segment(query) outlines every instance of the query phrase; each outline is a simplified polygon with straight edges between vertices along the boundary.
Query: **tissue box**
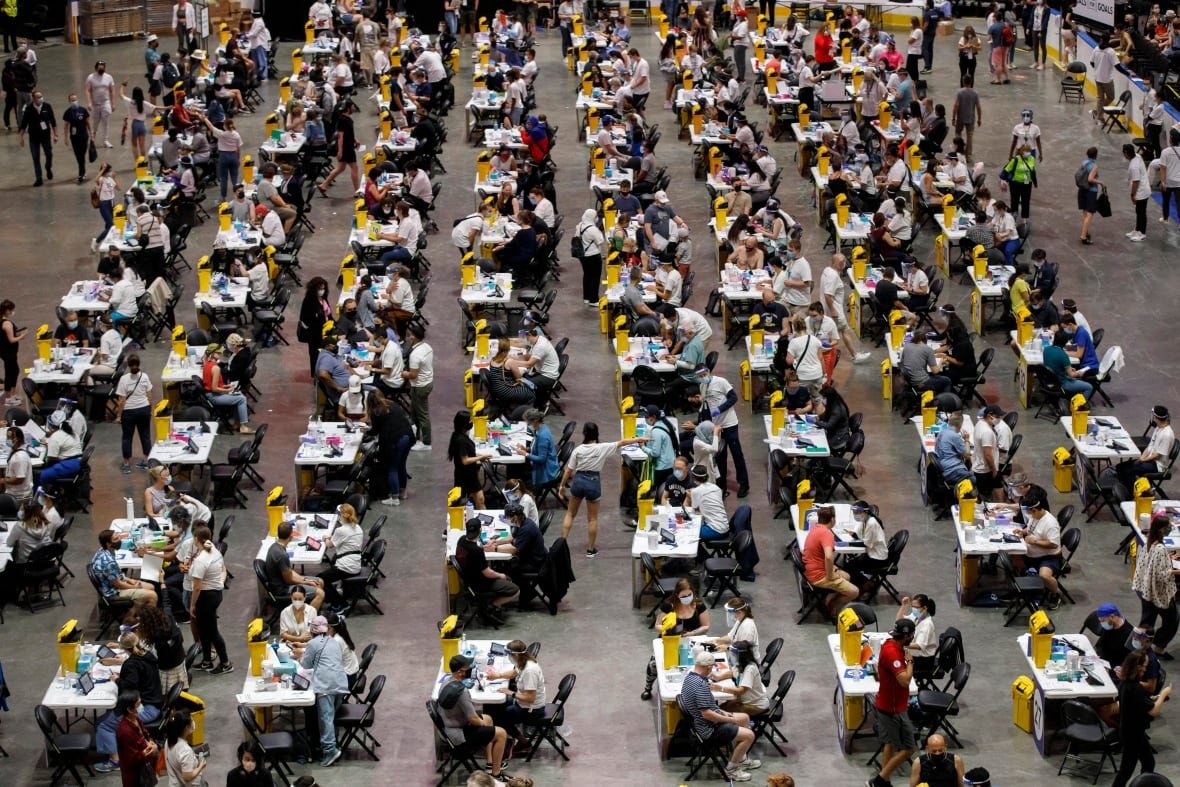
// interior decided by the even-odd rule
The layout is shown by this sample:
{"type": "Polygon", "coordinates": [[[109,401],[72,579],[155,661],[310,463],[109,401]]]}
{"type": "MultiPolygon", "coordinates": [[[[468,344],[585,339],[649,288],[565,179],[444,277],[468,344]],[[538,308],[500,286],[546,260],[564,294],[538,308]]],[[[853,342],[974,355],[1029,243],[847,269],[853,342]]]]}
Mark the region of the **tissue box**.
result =
{"type": "Polygon", "coordinates": [[[288,661],[286,662],[280,662],[274,665],[273,666],[273,674],[281,676],[293,676],[298,672],[299,666],[298,662],[294,661],[288,661]]]}

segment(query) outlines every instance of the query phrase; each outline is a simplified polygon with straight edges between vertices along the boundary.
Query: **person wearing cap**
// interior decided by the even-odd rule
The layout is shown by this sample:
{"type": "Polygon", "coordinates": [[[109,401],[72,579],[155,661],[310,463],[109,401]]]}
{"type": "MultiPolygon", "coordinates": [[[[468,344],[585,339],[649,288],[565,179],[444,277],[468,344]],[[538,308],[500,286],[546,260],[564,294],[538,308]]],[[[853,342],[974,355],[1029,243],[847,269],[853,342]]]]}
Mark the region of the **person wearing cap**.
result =
{"type": "Polygon", "coordinates": [[[335,717],[337,712],[349,693],[342,646],[329,632],[328,619],[318,614],[310,624],[312,638],[307,644],[300,663],[303,668],[310,671],[311,689],[315,696],[314,712],[309,708],[304,714],[309,739],[314,740],[318,737],[322,767],[329,767],[339,759],[343,752],[337,747],[335,717]]]}
{"type": "Polygon", "coordinates": [[[680,694],[680,704],[690,719],[696,733],[713,746],[732,746],[732,752],[725,769],[725,779],[732,781],[751,781],[749,770],[761,767],[761,761],[746,756],[754,742],[754,734],[749,728],[750,717],[745,713],[722,710],[714,697],[711,685],[711,676],[714,670],[716,660],[713,652],[698,646],[693,653],[693,668],[684,678],[680,694]]]}
{"type": "Polygon", "coordinates": [[[474,751],[483,746],[494,779],[503,779],[506,775],[503,770],[503,757],[508,735],[504,728],[495,726],[491,716],[478,714],[465,682],[475,676],[474,659],[464,654],[457,654],[448,661],[449,677],[438,691],[437,702],[444,726],[444,733],[453,744],[466,745],[474,751]]]}
{"type": "MultiPolygon", "coordinates": [[[[492,538],[485,547],[486,551],[509,554],[513,556],[508,563],[506,572],[521,588],[528,584],[517,579],[523,574],[535,574],[540,571],[548,555],[548,550],[544,541],[544,537],[535,521],[526,516],[524,507],[518,502],[509,502],[505,505],[503,517],[508,523],[510,536],[506,538],[492,538]]],[[[526,597],[522,589],[520,603],[526,607],[532,596],[526,597]]]]}
{"type": "Polygon", "coordinates": [[[224,383],[219,362],[222,352],[222,346],[215,342],[207,345],[202,364],[202,380],[205,391],[210,394],[210,401],[218,407],[235,408],[239,434],[252,434],[256,431],[249,425],[249,413],[247,399],[235,383],[228,384],[224,383]]]}
{"type": "Polygon", "coordinates": [[[82,446],[64,412],[60,410],[56,410],[49,415],[46,423],[48,432],[47,449],[45,457],[45,464],[40,473],[38,481],[41,485],[48,486],[65,479],[75,478],[81,468],[82,446]]]}
{"type": "Polygon", "coordinates": [[[1098,606],[1093,614],[1098,630],[1090,629],[1098,636],[1094,646],[1096,655],[1108,664],[1111,669],[1121,664],[1131,652],[1131,636],[1135,627],[1122,614],[1118,606],[1109,602],[1104,602],[1098,606]]]}
{"type": "Polygon", "coordinates": [[[158,36],[154,33],[150,33],[145,40],[146,46],[143,55],[145,66],[145,70],[147,74],[152,74],[156,66],[160,59],[159,42],[158,36]]]}
{"type": "Polygon", "coordinates": [[[1061,528],[1055,516],[1049,512],[1047,495],[1040,489],[1031,491],[1022,498],[1021,503],[1026,512],[1026,526],[1012,531],[1026,543],[1027,554],[1023,558],[1025,567],[1036,570],[1046,587],[1047,605],[1048,610],[1055,610],[1062,604],[1056,577],[1063,564],[1061,545],[1061,528]]]}
{"type": "Polygon", "coordinates": [[[282,247],[286,242],[286,235],[280,215],[273,209],[268,207],[264,204],[259,204],[254,211],[262,236],[262,246],[282,247]]]}
{"type": "Polygon", "coordinates": [[[1122,462],[1115,467],[1119,478],[1129,491],[1133,489],[1135,480],[1139,477],[1150,474],[1161,474],[1167,471],[1171,452],[1175,442],[1175,436],[1170,421],[1170,413],[1167,407],[1160,405],[1155,405],[1150,412],[1150,438],[1136,459],[1122,462]]]}
{"type": "Polygon", "coordinates": [[[673,424],[657,405],[648,405],[642,409],[641,413],[647,428],[646,433],[647,441],[642,447],[652,465],[653,470],[652,479],[653,488],[659,488],[672,473],[678,442],[678,435],[673,424]]]}
{"type": "Polygon", "coordinates": [[[630,158],[614,146],[612,133],[615,122],[614,116],[607,114],[600,118],[600,127],[594,141],[608,159],[613,158],[623,159],[630,158]]]}
{"type": "Polygon", "coordinates": [[[852,534],[864,545],[865,553],[852,556],[847,561],[845,566],[853,583],[863,590],[868,587],[870,577],[887,566],[889,561],[888,546],[883,527],[872,506],[864,500],[856,500],[851,507],[853,523],[852,534]]]}
{"type": "Polygon", "coordinates": [[[353,423],[368,423],[367,406],[368,393],[362,389],[362,379],[354,373],[349,378],[347,390],[339,398],[337,408],[337,414],[342,421],[353,423]]]}
{"type": "Polygon", "coordinates": [[[1000,406],[992,404],[985,407],[980,418],[976,421],[972,436],[972,462],[971,469],[974,475],[974,483],[981,499],[998,498],[1002,495],[1003,479],[1000,473],[1001,459],[995,425],[1001,421],[1004,413],[1000,406]]]}
{"type": "Polygon", "coordinates": [[[882,644],[877,663],[877,674],[880,687],[875,699],[877,713],[876,734],[884,748],[878,773],[866,783],[866,787],[887,787],[894,772],[909,759],[916,747],[913,726],[908,714],[909,690],[914,670],[913,659],[905,650],[913,640],[916,627],[912,618],[904,617],[895,620],[889,639],[882,644]]]}
{"type": "Polygon", "coordinates": [[[667,193],[662,190],[655,192],[653,201],[643,213],[644,237],[646,248],[661,252],[672,241],[673,223],[676,227],[687,228],[687,224],[671,205],[667,193]]]}
{"type": "Polygon", "coordinates": [[[523,419],[531,437],[530,444],[518,446],[517,453],[524,456],[531,468],[530,483],[533,489],[540,490],[559,477],[558,454],[551,430],[544,422],[546,412],[535,407],[524,413],[523,419]]]}
{"type": "Polygon", "coordinates": [[[483,611],[485,617],[492,623],[502,624],[505,620],[502,610],[507,605],[517,599],[520,594],[518,586],[512,582],[506,574],[493,570],[489,565],[485,552],[490,551],[489,546],[481,544],[482,522],[477,518],[472,518],[465,523],[465,536],[456,543],[455,556],[460,568],[463,580],[470,589],[482,598],[486,598],[488,605],[483,611]]]}

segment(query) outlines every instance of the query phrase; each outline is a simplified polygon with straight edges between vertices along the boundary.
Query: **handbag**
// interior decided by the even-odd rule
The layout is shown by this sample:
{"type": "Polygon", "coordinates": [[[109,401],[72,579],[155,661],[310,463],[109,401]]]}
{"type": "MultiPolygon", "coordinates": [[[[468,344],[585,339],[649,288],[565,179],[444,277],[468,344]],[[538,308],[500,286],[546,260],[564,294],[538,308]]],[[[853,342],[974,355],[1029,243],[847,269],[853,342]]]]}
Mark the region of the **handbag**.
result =
{"type": "Polygon", "coordinates": [[[101,201],[99,196],[99,192],[97,186],[92,188],[90,192],[90,203],[92,207],[96,209],[100,207],[101,201]]]}
{"type": "Polygon", "coordinates": [[[1109,218],[1112,214],[1112,209],[1109,197],[1106,188],[1102,187],[1097,199],[1097,213],[1104,218],[1109,218]]]}
{"type": "Polygon", "coordinates": [[[89,163],[93,163],[97,161],[98,155],[97,147],[92,139],[88,146],[88,159],[89,163]]]}

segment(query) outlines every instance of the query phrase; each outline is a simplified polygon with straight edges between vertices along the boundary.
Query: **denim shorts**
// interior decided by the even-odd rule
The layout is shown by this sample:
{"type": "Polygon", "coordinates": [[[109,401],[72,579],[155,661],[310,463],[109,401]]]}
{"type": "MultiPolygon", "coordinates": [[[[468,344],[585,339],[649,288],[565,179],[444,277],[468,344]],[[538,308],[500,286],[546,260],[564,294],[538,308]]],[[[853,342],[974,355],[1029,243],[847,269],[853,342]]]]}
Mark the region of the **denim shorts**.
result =
{"type": "Polygon", "coordinates": [[[601,477],[599,472],[577,471],[574,476],[570,489],[571,495],[592,502],[598,501],[601,496],[601,477]]]}
{"type": "Polygon", "coordinates": [[[136,138],[145,137],[147,133],[146,123],[142,120],[134,119],[131,123],[131,135],[133,139],[136,138]]]}

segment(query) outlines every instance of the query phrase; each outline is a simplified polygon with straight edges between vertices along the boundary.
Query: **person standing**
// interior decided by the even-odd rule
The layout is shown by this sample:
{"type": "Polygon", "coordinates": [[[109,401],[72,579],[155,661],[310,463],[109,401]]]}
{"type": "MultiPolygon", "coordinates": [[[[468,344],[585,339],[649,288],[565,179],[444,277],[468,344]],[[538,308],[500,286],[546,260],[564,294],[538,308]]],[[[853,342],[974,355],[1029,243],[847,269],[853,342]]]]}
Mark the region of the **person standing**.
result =
{"type": "Polygon", "coordinates": [[[973,136],[975,128],[982,124],[982,110],[979,94],[974,88],[974,81],[973,76],[969,75],[962,78],[961,82],[962,86],[956,95],[952,110],[952,122],[956,136],[963,137],[966,143],[966,150],[967,162],[971,160],[973,148],[973,136]]]}
{"type": "Polygon", "coordinates": [[[255,72],[260,82],[268,82],[269,60],[269,52],[272,42],[271,33],[267,27],[261,11],[255,10],[253,14],[253,20],[247,34],[247,38],[250,57],[255,66],[255,72]]]}
{"type": "Polygon", "coordinates": [[[220,551],[214,546],[211,529],[203,524],[193,529],[193,556],[189,572],[192,582],[192,588],[189,613],[200,635],[202,650],[202,662],[196,667],[213,675],[228,674],[235,668],[228,657],[224,639],[219,630],[217,610],[221,606],[227,571],[220,551]],[[212,661],[212,652],[215,647],[220,662],[215,668],[212,661]]]}
{"type": "MultiPolygon", "coordinates": [[[[116,386],[117,405],[115,422],[122,425],[122,463],[121,472],[125,475],[131,474],[132,438],[138,432],[144,457],[137,465],[140,469],[147,469],[147,457],[150,453],[152,445],[150,433],[152,381],[141,369],[139,355],[133,354],[127,358],[127,371],[120,379],[116,386]]],[[[0,314],[3,310],[3,304],[0,304],[0,314]]]]}
{"type": "Polygon", "coordinates": [[[905,70],[913,81],[917,81],[919,77],[921,60],[923,52],[924,33],[920,18],[913,15],[910,19],[910,30],[908,34],[905,66],[905,70]]]}
{"type": "Polygon", "coordinates": [[[598,303],[605,237],[597,225],[597,211],[588,208],[583,213],[581,222],[575,227],[575,237],[579,238],[582,248],[582,253],[579,259],[582,269],[582,289],[584,305],[596,307],[598,303]]]}
{"type": "Polygon", "coordinates": [[[853,333],[844,312],[844,273],[847,263],[845,256],[838,252],[833,254],[829,266],[821,273],[820,286],[823,314],[834,321],[841,338],[847,350],[853,357],[855,364],[866,363],[872,355],[866,351],[858,351],[852,340],[853,333]]]}
{"type": "MultiPolygon", "coordinates": [[[[118,758],[117,767],[120,772],[123,787],[130,787],[153,782],[155,778],[155,764],[158,745],[144,726],[139,714],[146,709],[137,690],[124,690],[119,693],[114,713],[121,718],[115,731],[115,746],[118,758]]],[[[155,719],[159,716],[158,708],[155,714],[145,714],[145,718],[155,719]]],[[[114,770],[108,766],[106,772],[114,770]]]]}
{"type": "Polygon", "coordinates": [[[113,225],[113,212],[114,202],[118,192],[118,182],[112,165],[108,162],[104,162],[100,167],[100,171],[95,180],[94,190],[97,194],[99,202],[98,209],[104,222],[104,227],[92,241],[91,245],[92,251],[97,251],[98,245],[108,234],[113,225]]]}
{"type": "Polygon", "coordinates": [[[1050,10],[1044,0],[1038,0],[1031,13],[1030,20],[1028,43],[1033,55],[1033,69],[1043,71],[1047,60],[1047,38],[1049,23],[1051,16],[1050,10]]]}
{"type": "Polygon", "coordinates": [[[3,0],[3,4],[0,8],[0,27],[2,27],[5,53],[9,53],[18,47],[17,38],[17,20],[19,13],[19,0],[3,0]]]}
{"type": "Polygon", "coordinates": [[[1006,21],[1002,18],[1000,14],[996,14],[987,30],[990,46],[990,60],[992,68],[992,77],[991,84],[1003,84],[1009,82],[1008,65],[1008,36],[1012,35],[1011,29],[1006,21]]]}
{"type": "Polygon", "coordinates": [[[1161,618],[1161,626],[1153,633],[1152,648],[1157,656],[1165,659],[1167,646],[1175,635],[1180,624],[1180,613],[1177,609],[1175,576],[1179,572],[1174,568],[1169,550],[1164,540],[1171,532],[1170,518],[1165,515],[1157,515],[1152,518],[1144,546],[1138,552],[1135,575],[1132,581],[1132,590],[1140,597],[1141,613],[1138,628],[1143,629],[1153,628],[1157,618],[1161,618]]]}
{"type": "Polygon", "coordinates": [[[227,118],[224,122],[224,130],[216,128],[205,114],[201,114],[200,118],[212,134],[216,137],[218,150],[217,171],[220,187],[220,193],[221,201],[225,202],[230,186],[238,183],[240,168],[240,159],[242,144],[242,138],[237,131],[233,120],[227,118]]]}
{"type": "Polygon", "coordinates": [[[1120,671],[1118,732],[1122,748],[1122,759],[1112,787],[1125,787],[1138,764],[1142,765],[1142,773],[1155,773],[1155,760],[1147,733],[1153,719],[1159,716],[1165,703],[1172,693],[1172,686],[1166,686],[1153,699],[1141,683],[1148,661],[1147,655],[1141,651],[1133,651],[1124,660],[1120,671]]]}
{"type": "Polygon", "coordinates": [[[194,24],[196,20],[195,8],[186,0],[180,0],[172,6],[172,28],[175,32],[177,39],[177,49],[189,52],[193,51],[194,47],[190,46],[190,30],[194,29],[194,24]]]}
{"type": "Polygon", "coordinates": [[[87,77],[84,87],[88,108],[93,119],[96,143],[101,136],[101,144],[106,148],[112,148],[113,144],[109,140],[109,121],[113,111],[112,102],[114,83],[113,77],[106,72],[106,62],[100,60],[95,63],[94,72],[87,77]]]}
{"type": "Polygon", "coordinates": [[[961,85],[965,78],[970,76],[973,80],[977,64],[978,56],[981,49],[981,43],[972,26],[967,24],[958,42],[960,79],[961,85]]]}
{"type": "Polygon", "coordinates": [[[1147,217],[1147,209],[1151,191],[1148,180],[1146,167],[1141,157],[1132,144],[1127,143],[1122,146],[1123,157],[1128,161],[1128,180],[1130,184],[1130,197],[1135,209],[1135,229],[1125,234],[1128,239],[1134,242],[1141,242],[1146,239],[1147,217]]]}
{"type": "Polygon", "coordinates": [[[906,647],[913,638],[916,626],[911,618],[898,618],[894,623],[889,639],[882,645],[878,661],[878,677],[880,689],[876,696],[877,721],[876,730],[879,741],[884,745],[879,772],[865,787],[888,787],[892,773],[910,758],[915,749],[914,730],[908,714],[909,688],[913,673],[913,658],[906,653],[906,647]]]}
{"type": "Polygon", "coordinates": [[[315,714],[307,713],[309,737],[313,737],[318,729],[322,767],[329,767],[343,755],[336,742],[335,714],[349,692],[342,648],[340,642],[330,635],[327,619],[321,615],[312,620],[310,627],[313,638],[307,645],[301,663],[304,668],[311,670],[311,688],[315,696],[315,714]]]}
{"type": "Polygon", "coordinates": [[[1097,88],[1095,109],[1091,113],[1093,118],[1101,123],[1105,118],[1104,107],[1112,103],[1114,99],[1114,72],[1119,63],[1117,54],[1110,47],[1109,40],[1104,36],[1099,36],[1098,47],[1091,56],[1090,64],[1093,79],[1097,88]]]}
{"type": "Polygon", "coordinates": [[[45,165],[45,179],[53,180],[53,147],[58,141],[57,126],[52,107],[44,99],[42,91],[35,89],[32,94],[32,102],[24,107],[19,124],[20,145],[24,148],[26,133],[29,138],[29,148],[32,156],[35,176],[35,187],[43,185],[41,155],[44,151],[45,165]]]}
{"type": "MultiPolygon", "coordinates": [[[[1090,229],[1093,217],[1097,210],[1099,190],[1103,185],[1099,178],[1099,168],[1096,160],[1098,153],[1097,147],[1091,146],[1086,150],[1086,158],[1075,174],[1075,184],[1077,188],[1077,205],[1082,214],[1082,219],[1080,237],[1081,242],[1086,245],[1092,245],[1090,229]]],[[[1165,211],[1167,204],[1165,196],[1165,211]]]]}
{"type": "Polygon", "coordinates": [[[354,40],[360,51],[360,62],[367,84],[375,85],[374,56],[378,49],[381,36],[380,26],[371,19],[372,12],[369,8],[361,9],[362,21],[356,27],[354,33],[354,40]]]}
{"type": "Polygon", "coordinates": [[[80,105],[77,94],[70,93],[69,98],[69,106],[63,114],[63,122],[78,165],[78,173],[77,182],[82,183],[86,178],[86,163],[92,137],[92,129],[90,121],[90,112],[80,105]]]}
{"type": "Polygon", "coordinates": [[[1180,129],[1172,128],[1169,132],[1169,146],[1162,151],[1159,158],[1159,174],[1162,191],[1162,214],[1158,222],[1165,224],[1170,220],[1170,205],[1174,197],[1177,208],[1180,212],[1180,129]]]}
{"type": "Polygon", "coordinates": [[[747,56],[750,40],[748,19],[746,10],[740,7],[734,11],[735,19],[730,37],[730,41],[733,47],[733,55],[735,66],[735,71],[738,81],[744,83],[746,80],[747,56]]]}
{"type": "Polygon", "coordinates": [[[18,361],[19,343],[27,333],[27,328],[18,329],[12,319],[15,309],[14,301],[6,299],[0,302],[0,358],[3,362],[4,370],[4,402],[7,407],[20,406],[23,402],[22,397],[17,393],[16,388],[20,370],[18,361]]]}
{"type": "MultiPolygon", "coordinates": [[[[1036,167],[1039,159],[1032,155],[1027,144],[1021,144],[1016,153],[1001,170],[1009,175],[1009,179],[1006,183],[1001,179],[1001,187],[1007,186],[1010,190],[1012,199],[1011,212],[1014,218],[1019,211],[1021,223],[1027,223],[1030,215],[1031,194],[1036,182],[1036,167]]],[[[1002,246],[1001,239],[996,238],[997,248],[1002,246]]],[[[996,201],[996,206],[1001,205],[1002,201],[996,201]]]]}
{"type": "Polygon", "coordinates": [[[411,325],[408,330],[411,338],[411,347],[408,359],[408,368],[402,372],[402,377],[410,382],[411,422],[418,440],[411,446],[410,451],[428,451],[432,450],[429,398],[433,388],[434,370],[434,355],[432,347],[425,342],[425,327],[416,323],[411,325]]]}
{"type": "Polygon", "coordinates": [[[323,277],[317,276],[309,280],[305,290],[305,294],[301,305],[297,333],[298,341],[306,343],[308,347],[310,369],[313,379],[320,350],[323,345],[323,332],[326,324],[333,314],[333,308],[327,297],[327,282],[323,277]]]}
{"type": "Polygon", "coordinates": [[[934,0],[926,0],[923,16],[923,35],[921,43],[923,66],[921,73],[931,73],[933,66],[934,46],[939,24],[942,20],[942,13],[934,5],[934,0]]]}
{"type": "MultiPolygon", "coordinates": [[[[728,455],[733,454],[739,498],[745,498],[749,493],[749,476],[740,439],[739,422],[735,406],[739,398],[728,380],[712,373],[707,365],[702,364],[695,371],[700,388],[699,395],[687,397],[700,407],[698,422],[710,420],[721,429],[720,437],[724,445],[716,455],[719,486],[725,489],[727,483],[728,455]]],[[[682,427],[691,433],[696,427],[696,422],[687,422],[682,427]]]]}

